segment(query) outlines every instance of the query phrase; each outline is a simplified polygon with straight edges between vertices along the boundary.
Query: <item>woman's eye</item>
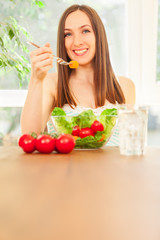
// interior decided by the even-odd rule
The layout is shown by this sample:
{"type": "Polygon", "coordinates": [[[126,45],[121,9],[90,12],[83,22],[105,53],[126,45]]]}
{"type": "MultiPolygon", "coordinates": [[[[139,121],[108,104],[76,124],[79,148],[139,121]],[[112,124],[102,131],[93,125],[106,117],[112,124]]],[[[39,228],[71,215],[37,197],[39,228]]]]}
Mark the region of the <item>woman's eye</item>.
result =
{"type": "Polygon", "coordinates": [[[64,38],[65,37],[71,36],[71,33],[68,33],[64,34],[64,38]]]}
{"type": "Polygon", "coordinates": [[[86,30],[83,31],[83,33],[87,33],[90,32],[90,31],[86,29],[86,30]]]}

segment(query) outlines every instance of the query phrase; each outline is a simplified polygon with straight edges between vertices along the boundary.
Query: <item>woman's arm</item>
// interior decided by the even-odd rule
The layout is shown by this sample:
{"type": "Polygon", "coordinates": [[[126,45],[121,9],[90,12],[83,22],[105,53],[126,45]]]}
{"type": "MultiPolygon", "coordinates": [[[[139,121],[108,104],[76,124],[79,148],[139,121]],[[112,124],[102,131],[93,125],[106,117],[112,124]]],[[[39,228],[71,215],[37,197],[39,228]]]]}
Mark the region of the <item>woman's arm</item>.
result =
{"type": "Polygon", "coordinates": [[[21,115],[21,126],[22,134],[27,133],[34,132],[39,133],[44,130],[47,121],[49,117],[53,102],[53,98],[54,98],[53,94],[55,90],[55,79],[56,74],[48,74],[48,71],[52,68],[52,64],[53,60],[52,51],[49,44],[47,44],[43,47],[35,50],[30,54],[32,70],[31,73],[31,77],[28,89],[28,93],[21,115]]]}
{"type": "Polygon", "coordinates": [[[134,105],[136,101],[136,96],[135,85],[132,80],[126,77],[120,76],[118,77],[120,85],[124,94],[126,100],[126,104],[129,104],[134,105]]]}

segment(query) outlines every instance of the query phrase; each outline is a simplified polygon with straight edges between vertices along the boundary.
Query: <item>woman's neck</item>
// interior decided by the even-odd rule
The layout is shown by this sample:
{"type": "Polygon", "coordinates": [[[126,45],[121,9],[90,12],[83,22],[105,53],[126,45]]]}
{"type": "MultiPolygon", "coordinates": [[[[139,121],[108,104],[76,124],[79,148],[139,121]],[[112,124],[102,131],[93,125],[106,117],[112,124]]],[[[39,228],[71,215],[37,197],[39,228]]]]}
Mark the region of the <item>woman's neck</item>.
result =
{"type": "Polygon", "coordinates": [[[73,77],[74,81],[88,82],[93,83],[94,77],[94,70],[92,66],[86,66],[88,67],[84,66],[86,67],[82,66],[79,66],[78,68],[71,73],[71,80],[73,77]]]}

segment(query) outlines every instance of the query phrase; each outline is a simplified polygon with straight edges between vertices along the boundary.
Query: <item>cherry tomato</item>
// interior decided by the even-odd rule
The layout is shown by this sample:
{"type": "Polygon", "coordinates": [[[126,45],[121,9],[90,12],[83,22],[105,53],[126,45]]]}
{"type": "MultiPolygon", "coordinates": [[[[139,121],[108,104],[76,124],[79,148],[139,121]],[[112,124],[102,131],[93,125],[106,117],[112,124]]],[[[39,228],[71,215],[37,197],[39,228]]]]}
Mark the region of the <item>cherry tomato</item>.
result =
{"type": "Polygon", "coordinates": [[[80,131],[79,136],[80,138],[84,138],[88,136],[94,136],[94,133],[92,129],[87,127],[86,128],[82,128],[80,131]]]}
{"type": "Polygon", "coordinates": [[[72,130],[72,135],[75,136],[79,136],[80,131],[80,127],[78,126],[74,126],[72,130]]]}
{"type": "Polygon", "coordinates": [[[104,127],[102,123],[97,120],[95,120],[91,126],[91,128],[95,134],[97,131],[104,131],[104,127]]]}
{"type": "Polygon", "coordinates": [[[56,139],[55,139],[49,135],[47,135],[41,134],[43,135],[39,135],[36,139],[36,149],[41,153],[50,153],[55,150],[55,145],[56,139]]]}
{"type": "Polygon", "coordinates": [[[31,135],[27,134],[25,134],[21,136],[19,140],[18,145],[22,148],[24,152],[29,153],[31,153],[36,149],[35,144],[35,137],[34,139],[31,135]]]}
{"type": "Polygon", "coordinates": [[[61,134],[56,140],[56,150],[61,153],[68,153],[72,151],[74,149],[75,145],[75,140],[73,136],[69,134],[61,134]]]}

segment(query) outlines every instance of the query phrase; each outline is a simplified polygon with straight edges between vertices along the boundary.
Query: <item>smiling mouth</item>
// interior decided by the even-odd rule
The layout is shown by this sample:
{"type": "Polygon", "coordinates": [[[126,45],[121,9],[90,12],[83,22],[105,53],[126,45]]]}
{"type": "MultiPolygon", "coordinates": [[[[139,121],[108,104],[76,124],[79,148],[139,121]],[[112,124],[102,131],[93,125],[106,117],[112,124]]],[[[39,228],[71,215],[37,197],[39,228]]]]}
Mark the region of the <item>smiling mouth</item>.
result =
{"type": "Polygon", "coordinates": [[[73,50],[73,52],[77,55],[81,55],[85,54],[88,50],[87,47],[86,49],[78,50],[73,50]]]}

